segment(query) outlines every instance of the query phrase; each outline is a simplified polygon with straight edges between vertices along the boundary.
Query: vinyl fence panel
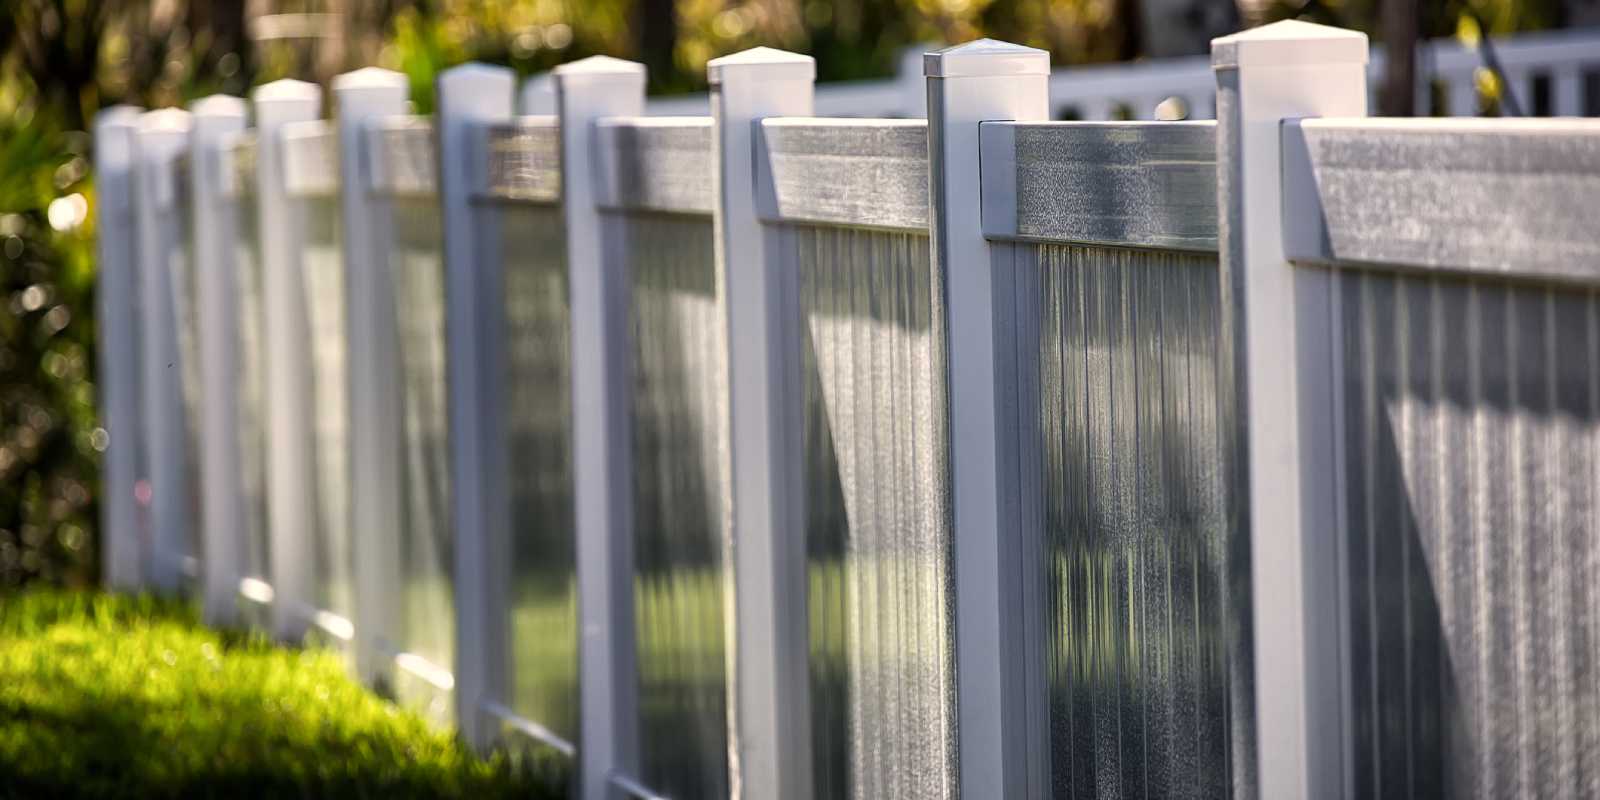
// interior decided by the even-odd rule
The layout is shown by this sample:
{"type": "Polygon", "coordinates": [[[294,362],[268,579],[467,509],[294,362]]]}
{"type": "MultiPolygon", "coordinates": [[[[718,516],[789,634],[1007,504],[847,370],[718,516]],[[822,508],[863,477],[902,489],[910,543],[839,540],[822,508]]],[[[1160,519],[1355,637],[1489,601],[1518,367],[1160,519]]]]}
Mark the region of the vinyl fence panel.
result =
{"type": "Polygon", "coordinates": [[[1594,627],[1595,482],[1600,337],[1595,292],[1600,243],[1590,213],[1600,196],[1600,126],[1591,121],[1461,121],[1329,119],[1286,122],[1283,131],[1286,254],[1296,270],[1326,269],[1333,382],[1333,485],[1346,632],[1343,705],[1352,785],[1374,796],[1580,796],[1592,785],[1600,744],[1587,729],[1596,712],[1589,667],[1600,654],[1594,627]],[[1390,210],[1399,207],[1426,226],[1397,225],[1390,210]]]}
{"type": "Polygon", "coordinates": [[[398,628],[383,633],[394,657],[396,693],[441,721],[454,718],[454,534],[451,522],[450,432],[447,402],[446,300],[442,229],[437,188],[434,129],[426,118],[398,116],[375,120],[366,132],[370,200],[388,226],[375,230],[371,266],[380,272],[377,298],[382,322],[369,330],[393,351],[391,382],[395,412],[379,435],[395,438],[399,473],[394,496],[398,525],[390,531],[388,545],[398,553],[398,628]]]}
{"type": "Polygon", "coordinates": [[[920,121],[781,118],[762,121],[758,143],[757,208],[774,243],[778,268],[794,274],[798,290],[785,314],[801,356],[796,376],[802,406],[800,495],[805,549],[813,790],[818,797],[873,797],[907,793],[926,798],[956,795],[953,610],[943,389],[942,300],[935,293],[928,243],[928,126],[920,121]]]}
{"type": "Polygon", "coordinates": [[[300,225],[292,254],[302,290],[305,354],[310,417],[306,428],[311,452],[309,537],[310,583],[303,610],[316,637],[342,649],[354,636],[354,552],[350,516],[350,460],[346,299],[347,277],[342,247],[343,217],[339,203],[338,134],[326,120],[286,123],[280,131],[286,203],[300,225]]]}
{"type": "Polygon", "coordinates": [[[1229,471],[1234,411],[1222,384],[1221,301],[1216,245],[1216,127],[1214,123],[996,123],[982,125],[983,222],[996,250],[995,268],[1010,275],[1012,294],[1000,300],[1016,367],[1003,396],[1013,411],[1023,618],[1029,692],[1045,700],[1029,706],[1031,793],[1066,798],[1128,793],[1152,797],[1252,796],[1254,767],[1248,536],[1233,520],[1241,490],[1229,471]]]}
{"type": "Polygon", "coordinates": [[[486,476],[499,487],[503,521],[491,528],[492,545],[502,558],[496,581],[504,582],[505,607],[495,625],[505,632],[509,681],[495,714],[505,727],[572,757],[578,740],[578,603],[576,539],[573,521],[570,318],[564,219],[560,207],[560,133],[555,117],[519,117],[514,123],[485,130],[479,156],[487,163],[475,205],[479,236],[493,245],[478,254],[486,283],[496,287],[496,306],[488,311],[501,330],[487,334],[501,343],[492,352],[489,374],[502,376],[485,388],[493,420],[484,452],[486,476]]]}
{"type": "Polygon", "coordinates": [[[725,796],[729,792],[726,592],[729,539],[729,492],[727,487],[726,312],[715,271],[710,118],[627,118],[602,119],[595,129],[599,170],[597,201],[609,245],[604,256],[626,283],[628,348],[632,390],[625,410],[631,453],[632,586],[637,673],[639,762],[635,783],[659,796],[725,796]]]}
{"type": "Polygon", "coordinates": [[[233,470],[237,482],[238,526],[232,535],[238,538],[237,591],[241,621],[268,629],[270,604],[273,599],[267,481],[269,466],[266,403],[266,337],[263,272],[260,243],[256,170],[257,142],[254,132],[246,132],[224,143],[221,150],[222,206],[231,213],[232,221],[222,223],[233,252],[230,260],[218,261],[232,266],[231,272],[224,271],[223,284],[230,290],[231,300],[223,304],[231,310],[231,323],[216,334],[229,341],[233,388],[233,425],[227,434],[239,459],[233,470]]]}

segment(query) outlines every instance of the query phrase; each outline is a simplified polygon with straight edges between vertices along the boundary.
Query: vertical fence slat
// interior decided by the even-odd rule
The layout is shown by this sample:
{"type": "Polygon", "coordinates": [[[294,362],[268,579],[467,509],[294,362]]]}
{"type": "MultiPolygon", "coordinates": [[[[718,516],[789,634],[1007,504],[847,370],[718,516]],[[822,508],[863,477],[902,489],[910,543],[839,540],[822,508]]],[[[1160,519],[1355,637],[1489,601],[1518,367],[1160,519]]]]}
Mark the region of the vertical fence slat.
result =
{"type": "Polygon", "coordinates": [[[358,673],[369,683],[383,682],[390,675],[393,643],[400,634],[400,557],[391,538],[400,526],[398,488],[401,480],[397,432],[398,355],[393,335],[381,335],[380,325],[395,325],[385,254],[377,245],[387,232],[388,220],[380,217],[369,187],[370,166],[366,154],[367,130],[371,121],[404,112],[409,88],[404,74],[369,67],[339,76],[334,80],[339,141],[346,277],[350,428],[350,463],[360,466],[352,470],[350,505],[354,556],[356,653],[358,673]]]}
{"type": "Polygon", "coordinates": [[[310,537],[315,529],[312,490],[314,408],[311,398],[310,343],[306,325],[305,288],[299,263],[305,224],[287,195],[283,165],[283,125],[318,118],[321,108],[321,89],[314,84],[287,79],[260,86],[252,95],[258,138],[257,174],[258,224],[263,280],[263,323],[266,342],[265,369],[268,473],[267,479],[270,579],[274,592],[271,618],[274,635],[288,641],[298,641],[306,631],[312,594],[314,545],[310,537]]]}
{"type": "Polygon", "coordinates": [[[489,454],[505,435],[489,402],[491,374],[501,362],[495,358],[504,326],[492,324],[500,315],[498,266],[486,259],[470,196],[481,169],[473,162],[480,151],[472,145],[488,123],[511,119],[515,77],[509,68],[468,63],[442,72],[437,80],[439,171],[439,196],[444,224],[452,462],[455,489],[452,510],[455,528],[456,706],[459,727],[469,742],[482,751],[492,743],[491,725],[481,710],[483,703],[504,701],[509,689],[506,613],[503,555],[493,545],[504,540],[505,497],[501,476],[490,474],[489,454]]]}
{"type": "Polygon", "coordinates": [[[1011,270],[995,268],[995,248],[984,237],[980,210],[979,129],[981,121],[1048,119],[1049,56],[1045,51],[982,39],[926,55],[929,120],[930,229],[935,287],[946,299],[945,341],[954,545],[957,700],[961,793],[968,797],[1022,797],[1027,795],[1024,716],[1023,667],[1021,633],[1019,544],[1015,541],[1017,503],[1001,473],[1014,469],[1015,447],[996,389],[1006,378],[1007,360],[1000,357],[1004,325],[1011,324],[1005,307],[1011,270]]]}
{"type": "Polygon", "coordinates": [[[645,78],[644,65],[597,55],[556,68],[555,78],[561,128],[562,191],[566,224],[571,318],[571,361],[574,489],[577,550],[581,730],[579,752],[582,799],[601,800],[612,796],[612,776],[636,776],[638,759],[631,532],[630,346],[627,274],[606,258],[605,230],[597,206],[595,119],[611,116],[635,116],[643,113],[645,78]]]}
{"type": "Polygon", "coordinates": [[[178,333],[178,307],[174,293],[174,247],[181,247],[182,223],[178,206],[179,179],[176,163],[189,146],[190,113],[176,109],[164,109],[141,114],[136,135],[136,203],[141,311],[140,326],[142,398],[141,422],[147,441],[146,458],[150,505],[144,560],[147,580],[157,590],[171,592],[179,590],[183,574],[182,562],[191,527],[189,486],[186,473],[184,415],[178,333]]]}
{"type": "Polygon", "coordinates": [[[222,144],[245,128],[246,104],[241,98],[215,94],[192,104],[191,186],[197,306],[202,400],[199,445],[201,501],[202,594],[204,618],[211,624],[230,624],[237,620],[237,590],[242,573],[244,516],[241,493],[236,340],[237,315],[235,281],[237,231],[233,201],[224,198],[224,162],[222,144]]]}
{"type": "Polygon", "coordinates": [[[1365,115],[1367,40],[1363,34],[1299,22],[1283,22],[1213,41],[1219,100],[1219,238],[1224,298],[1223,326],[1224,388],[1235,392],[1242,440],[1225,449],[1237,458],[1228,468],[1248,478],[1244,510],[1250,528],[1259,777],[1261,798],[1343,797],[1345,739],[1341,729],[1341,594],[1335,466],[1333,350],[1331,280],[1326,272],[1292,269],[1284,254],[1279,132],[1284,117],[1365,115]]]}
{"type": "Polygon", "coordinates": [[[798,283],[794,268],[784,262],[774,231],[764,229],[756,214],[754,123],[769,116],[810,116],[813,108],[815,65],[812,58],[761,47],[709,61],[716,203],[714,217],[717,279],[728,310],[728,364],[733,515],[734,645],[733,655],[735,784],[748,796],[786,800],[810,797],[807,589],[802,473],[804,466],[798,283]]]}
{"type": "Polygon", "coordinates": [[[141,109],[121,104],[101,111],[94,121],[94,166],[96,179],[98,353],[101,425],[106,432],[101,509],[101,565],[103,582],[115,590],[137,590],[143,583],[140,547],[142,516],[135,489],[141,475],[143,427],[139,414],[140,362],[137,298],[139,285],[134,220],[134,134],[141,109]]]}

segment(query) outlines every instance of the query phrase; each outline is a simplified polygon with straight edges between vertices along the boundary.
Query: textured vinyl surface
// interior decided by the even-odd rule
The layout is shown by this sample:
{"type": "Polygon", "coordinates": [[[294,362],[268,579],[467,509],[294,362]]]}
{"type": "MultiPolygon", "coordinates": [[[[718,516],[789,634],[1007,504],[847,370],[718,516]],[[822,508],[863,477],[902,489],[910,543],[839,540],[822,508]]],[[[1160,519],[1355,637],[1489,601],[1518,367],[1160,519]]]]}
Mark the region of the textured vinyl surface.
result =
{"type": "Polygon", "coordinates": [[[1029,726],[1046,740],[1043,763],[1031,768],[1034,795],[1062,798],[1231,796],[1234,782],[1230,765],[1238,711],[1234,699],[1249,663],[1230,609],[1248,609],[1249,574],[1233,560],[1249,544],[1230,529],[1222,449],[1231,417],[1219,402],[1218,339],[1220,300],[1216,256],[1064,245],[1017,246],[1015,258],[1019,449],[1024,502],[1022,544],[1031,684],[1045,696],[1029,726]]]}
{"type": "MultiPolygon", "coordinates": [[[[402,607],[400,648],[444,669],[452,668],[454,641],[452,531],[450,518],[448,420],[446,407],[445,302],[440,213],[433,198],[395,200],[393,223],[395,241],[389,265],[394,295],[395,318],[398,322],[399,386],[401,505],[398,536],[402,607]]],[[[443,709],[431,708],[438,717],[443,709]]]]}
{"type": "Polygon", "coordinates": [[[728,731],[724,599],[726,552],[731,511],[728,503],[725,315],[717,290],[711,218],[632,213],[607,220],[631,254],[633,369],[632,419],[635,588],[641,779],[650,790],[667,797],[724,797],[728,795],[728,731]]]}
{"type": "Polygon", "coordinates": [[[812,724],[815,796],[833,798],[952,797],[956,794],[952,588],[944,422],[936,416],[943,390],[943,364],[938,355],[939,313],[933,306],[928,239],[922,235],[820,227],[792,227],[785,234],[800,274],[803,347],[812,724]]]}
{"type": "Polygon", "coordinates": [[[267,580],[270,575],[266,486],[267,460],[267,439],[265,409],[265,381],[266,345],[263,309],[263,272],[260,256],[256,201],[253,191],[242,191],[238,198],[236,226],[239,234],[236,252],[237,332],[237,368],[239,437],[241,496],[243,515],[241,576],[267,580]]]}
{"type": "Polygon", "coordinates": [[[1594,531],[1600,528],[1600,384],[1600,306],[1594,293],[1506,283],[1336,271],[1336,311],[1342,316],[1342,482],[1350,641],[1349,675],[1354,797],[1593,797],[1600,793],[1600,554],[1594,531]]]}
{"type": "Polygon", "coordinates": [[[312,374],[311,386],[314,426],[314,510],[315,582],[313,600],[319,608],[354,620],[352,545],[350,521],[348,413],[345,332],[345,274],[341,244],[342,219],[337,196],[305,200],[306,245],[301,255],[312,374]]]}
{"type": "Polygon", "coordinates": [[[510,503],[512,708],[520,715],[547,728],[570,743],[578,739],[577,599],[571,447],[570,312],[562,214],[556,208],[518,204],[501,207],[506,365],[504,376],[510,503]]]}

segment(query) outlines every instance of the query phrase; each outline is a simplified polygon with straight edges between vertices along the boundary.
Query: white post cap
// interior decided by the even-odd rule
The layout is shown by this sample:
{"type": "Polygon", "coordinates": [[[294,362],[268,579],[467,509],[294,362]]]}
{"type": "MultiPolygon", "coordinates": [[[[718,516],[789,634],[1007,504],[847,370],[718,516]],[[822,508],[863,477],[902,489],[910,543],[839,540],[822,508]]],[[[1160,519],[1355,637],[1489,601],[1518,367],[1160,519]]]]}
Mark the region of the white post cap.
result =
{"type": "Polygon", "coordinates": [[[1050,71],[1049,53],[1040,49],[984,38],[923,54],[924,76],[937,78],[960,77],[980,77],[1018,75],[1048,75],[1050,71]]]}
{"type": "Polygon", "coordinates": [[[223,94],[214,94],[192,101],[189,106],[190,113],[196,117],[242,119],[247,116],[247,105],[244,99],[235,96],[223,94]]]}
{"type": "Polygon", "coordinates": [[[810,56],[768,47],[758,47],[713,59],[707,63],[708,82],[715,85],[723,83],[723,70],[733,68],[744,74],[760,75],[759,80],[797,80],[810,81],[815,79],[815,60],[810,56]]]}
{"type": "Polygon", "coordinates": [[[192,125],[192,115],[188,111],[177,108],[164,108],[143,112],[138,119],[138,130],[140,134],[167,133],[187,133],[192,125]]]}
{"type": "Polygon", "coordinates": [[[472,91],[475,96],[480,92],[499,99],[503,96],[509,98],[515,90],[515,74],[513,70],[504,66],[486,64],[479,62],[468,62],[445,70],[439,73],[437,80],[440,102],[449,100],[448,91],[472,91]]]}
{"type": "Polygon", "coordinates": [[[257,105],[284,102],[319,102],[321,98],[321,89],[316,84],[293,79],[281,79],[257,87],[251,94],[251,101],[257,105]]]}
{"type": "Polygon", "coordinates": [[[352,90],[369,89],[389,89],[403,92],[409,90],[409,82],[404,74],[396,71],[375,67],[365,67],[335,76],[331,83],[332,90],[337,93],[341,93],[352,90]]]}
{"type": "Polygon", "coordinates": [[[1285,66],[1307,64],[1321,64],[1368,63],[1368,37],[1361,32],[1295,20],[1285,20],[1212,40],[1212,64],[1214,70],[1238,69],[1242,66],[1285,66]]]}

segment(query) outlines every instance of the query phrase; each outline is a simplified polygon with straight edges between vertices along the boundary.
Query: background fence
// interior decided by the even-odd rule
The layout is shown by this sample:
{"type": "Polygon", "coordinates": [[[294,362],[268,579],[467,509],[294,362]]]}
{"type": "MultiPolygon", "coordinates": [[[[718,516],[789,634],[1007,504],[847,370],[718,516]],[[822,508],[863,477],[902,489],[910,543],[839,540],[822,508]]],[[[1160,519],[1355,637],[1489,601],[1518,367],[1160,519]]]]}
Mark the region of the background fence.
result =
{"type": "MultiPolygon", "coordinates": [[[[1302,23],[1281,23],[1215,41],[1206,90],[1175,86],[1216,122],[1048,122],[1063,97],[1043,51],[984,40],[926,55],[922,119],[827,117],[810,58],[761,48],[711,62],[710,116],[647,117],[642,66],[600,57],[570,64],[522,91],[520,117],[509,71],[471,64],[443,74],[435,119],[406,116],[403,76],[363,69],[335,82],[336,119],[322,121],[317,87],[280,81],[242,101],[208,97],[188,111],[111,109],[98,120],[107,428],[106,573],[118,587],[196,588],[209,617],[339,646],[363,678],[455,725],[477,746],[547,747],[571,761],[582,797],[936,797],[1582,795],[1594,784],[1594,501],[1600,327],[1594,301],[1600,126],[1591,120],[1369,120],[1366,37],[1302,23]]],[[[1546,69],[1567,112],[1573,71],[1600,67],[1565,50],[1546,69]]]]}

